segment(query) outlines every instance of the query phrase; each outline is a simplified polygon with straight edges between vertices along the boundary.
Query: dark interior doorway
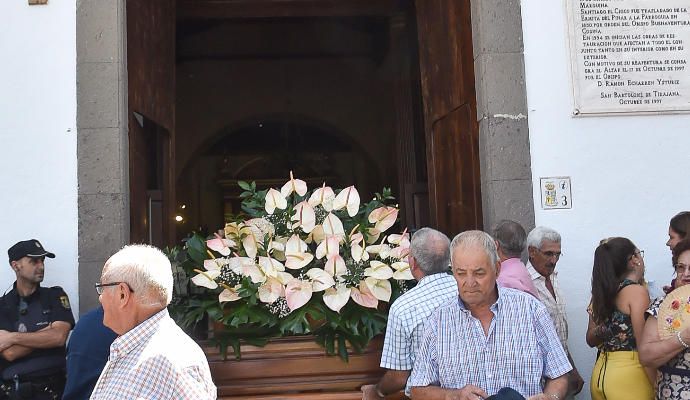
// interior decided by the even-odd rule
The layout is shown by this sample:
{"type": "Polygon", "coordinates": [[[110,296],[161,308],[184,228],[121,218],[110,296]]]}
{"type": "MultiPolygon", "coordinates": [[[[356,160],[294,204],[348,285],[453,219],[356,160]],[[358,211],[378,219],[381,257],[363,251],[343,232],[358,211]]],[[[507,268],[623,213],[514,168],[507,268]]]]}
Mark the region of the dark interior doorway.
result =
{"type": "MultiPolygon", "coordinates": [[[[170,185],[162,200],[163,239],[170,245],[190,231],[201,227],[212,230],[222,227],[224,215],[237,209],[231,187],[238,179],[259,180],[279,186],[287,178],[288,168],[300,170],[311,179],[328,179],[331,186],[355,184],[365,197],[388,185],[401,202],[403,225],[408,227],[435,226],[449,234],[481,226],[478,146],[469,0],[160,0],[128,0],[129,114],[137,112],[166,129],[171,145],[168,150],[170,185]]],[[[131,186],[132,231],[141,224],[133,219],[148,207],[143,185],[131,186]]],[[[130,166],[131,182],[139,182],[145,168],[130,166]]],[[[140,142],[130,140],[130,156],[143,152],[140,142]]],[[[137,132],[130,119],[130,138],[137,132]]]]}

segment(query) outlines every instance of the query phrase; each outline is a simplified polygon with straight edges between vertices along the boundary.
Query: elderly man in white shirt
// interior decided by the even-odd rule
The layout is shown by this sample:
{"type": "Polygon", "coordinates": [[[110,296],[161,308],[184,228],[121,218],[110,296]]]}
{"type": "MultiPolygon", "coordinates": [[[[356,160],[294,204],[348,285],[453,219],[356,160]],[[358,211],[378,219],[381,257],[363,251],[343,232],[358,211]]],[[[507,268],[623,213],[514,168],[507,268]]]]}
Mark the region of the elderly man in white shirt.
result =
{"type": "Polygon", "coordinates": [[[535,228],[528,234],[527,243],[529,261],[526,266],[538,293],[538,297],[546,307],[554,323],[559,338],[573,368],[569,375],[569,384],[568,399],[580,392],[585,383],[575,366],[567,346],[568,332],[567,316],[565,310],[565,299],[561,293],[555,269],[561,255],[561,235],[551,228],[539,226],[535,228]]]}

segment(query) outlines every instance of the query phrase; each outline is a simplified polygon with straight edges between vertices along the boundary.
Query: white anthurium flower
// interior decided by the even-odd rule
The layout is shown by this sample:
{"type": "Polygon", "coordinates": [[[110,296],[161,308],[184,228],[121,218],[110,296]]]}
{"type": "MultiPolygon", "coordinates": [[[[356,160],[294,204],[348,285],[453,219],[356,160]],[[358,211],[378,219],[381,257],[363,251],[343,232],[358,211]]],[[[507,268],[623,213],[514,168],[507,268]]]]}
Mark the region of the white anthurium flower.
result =
{"type": "Polygon", "coordinates": [[[354,261],[356,262],[365,261],[369,260],[369,253],[365,250],[366,249],[358,244],[353,244],[351,247],[351,255],[354,261]]]}
{"type": "Polygon", "coordinates": [[[260,300],[264,303],[272,304],[280,297],[284,296],[285,291],[284,286],[278,279],[272,278],[268,278],[258,289],[258,295],[260,300]]]}
{"type": "Polygon", "coordinates": [[[294,178],[292,171],[290,171],[290,180],[282,186],[280,193],[285,197],[289,196],[291,193],[296,192],[300,196],[304,196],[308,190],[306,182],[302,180],[294,178]]]}
{"type": "Polygon", "coordinates": [[[269,189],[266,195],[265,200],[265,211],[270,215],[274,214],[275,209],[285,209],[287,206],[287,200],[284,195],[280,192],[274,189],[269,189]]]}
{"type": "Polygon", "coordinates": [[[210,259],[204,260],[204,268],[208,271],[219,270],[225,265],[229,264],[229,260],[224,258],[219,258],[215,259],[210,259]]]}
{"type": "Polygon", "coordinates": [[[384,280],[390,279],[393,275],[393,270],[386,264],[379,261],[374,260],[370,262],[370,267],[365,269],[364,276],[371,277],[384,280]]]}
{"type": "Polygon", "coordinates": [[[376,245],[371,245],[366,247],[366,250],[368,253],[377,255],[379,258],[383,259],[387,259],[390,255],[391,249],[389,248],[391,247],[386,244],[380,244],[376,245]]]}
{"type": "Polygon", "coordinates": [[[414,279],[413,274],[412,276],[411,269],[409,263],[403,261],[399,261],[392,264],[392,266],[395,271],[393,274],[393,278],[397,280],[410,280],[414,279]]]}
{"type": "Polygon", "coordinates": [[[351,288],[351,298],[358,304],[364,307],[371,308],[376,308],[378,304],[378,300],[371,292],[368,287],[364,282],[360,282],[359,288],[351,288]]]}
{"type": "Polygon", "coordinates": [[[322,259],[325,255],[329,259],[338,254],[339,254],[339,249],[340,237],[336,236],[328,235],[318,246],[315,253],[317,259],[322,259]]]}
{"type": "Polygon", "coordinates": [[[405,231],[401,234],[393,234],[389,235],[387,239],[390,244],[401,246],[408,246],[409,248],[410,242],[409,234],[406,233],[406,228],[405,231]]]}
{"type": "Polygon", "coordinates": [[[235,248],[237,245],[233,240],[221,238],[218,234],[215,239],[207,240],[206,244],[208,248],[219,253],[224,256],[227,256],[231,254],[231,248],[235,248]]]}
{"type": "Polygon", "coordinates": [[[325,186],[325,182],[323,187],[315,190],[310,197],[308,201],[312,207],[316,207],[321,204],[325,211],[330,212],[333,208],[333,203],[335,196],[333,189],[330,187],[325,186]]]}
{"type": "Polygon", "coordinates": [[[344,259],[338,254],[329,259],[325,264],[324,270],[332,276],[341,276],[347,274],[347,268],[344,259]]]}
{"type": "Polygon", "coordinates": [[[351,293],[351,289],[344,284],[338,284],[337,286],[326,289],[323,295],[323,300],[327,307],[336,312],[339,312],[342,307],[346,305],[350,297],[351,293]]]}
{"type": "Polygon", "coordinates": [[[324,230],[322,225],[316,225],[314,229],[308,236],[306,239],[307,244],[308,243],[318,243],[322,242],[325,238],[325,235],[324,230]]]}
{"type": "Polygon", "coordinates": [[[312,286],[311,282],[293,278],[287,285],[285,291],[286,300],[289,308],[292,311],[301,307],[307,303],[312,298],[312,286]]]}
{"type": "Polygon", "coordinates": [[[254,259],[247,257],[233,257],[228,260],[228,265],[231,270],[235,273],[244,276],[249,277],[253,283],[260,283],[266,281],[266,275],[257,265],[254,259]]]}
{"type": "Polygon", "coordinates": [[[337,216],[332,213],[329,213],[324,220],[322,224],[324,235],[337,235],[341,237],[345,236],[343,225],[341,221],[337,216]]]}
{"type": "Polygon", "coordinates": [[[278,261],[270,257],[266,257],[260,256],[258,259],[258,263],[264,273],[269,277],[276,278],[278,272],[281,272],[285,270],[285,266],[278,261]]]}
{"type": "Polygon", "coordinates": [[[366,234],[366,243],[371,244],[375,243],[379,238],[381,233],[382,232],[375,228],[368,228],[366,234]]]}
{"type": "Polygon", "coordinates": [[[285,266],[290,269],[301,269],[310,263],[314,257],[312,254],[307,252],[308,248],[306,243],[297,235],[295,234],[286,242],[285,249],[285,255],[286,259],[285,266]]]}
{"type": "Polygon", "coordinates": [[[312,291],[317,292],[322,291],[334,286],[335,282],[332,276],[330,275],[324,270],[320,268],[313,268],[307,271],[307,276],[311,279],[312,283],[312,291]]]}
{"type": "Polygon", "coordinates": [[[241,299],[241,298],[238,294],[239,285],[238,285],[233,288],[226,288],[219,294],[218,299],[219,297],[219,302],[231,302],[236,301],[241,299]]]}
{"type": "Polygon", "coordinates": [[[340,191],[333,202],[333,209],[338,210],[342,209],[344,207],[348,208],[347,209],[348,214],[351,218],[355,216],[359,210],[360,202],[360,197],[357,191],[354,186],[350,186],[340,191]]]}
{"type": "Polygon", "coordinates": [[[380,233],[384,232],[392,226],[396,222],[398,214],[398,209],[394,207],[383,206],[376,209],[371,212],[368,217],[368,222],[375,224],[374,228],[380,233]]]}
{"type": "Polygon", "coordinates": [[[314,209],[308,202],[304,201],[295,206],[295,214],[291,218],[292,221],[298,221],[292,226],[292,230],[300,226],[305,233],[310,233],[315,227],[316,218],[314,209]]]}
{"type": "Polygon", "coordinates": [[[220,269],[217,270],[203,271],[196,269],[194,271],[198,273],[197,275],[191,278],[192,281],[195,285],[205,287],[211,289],[215,289],[219,286],[215,280],[220,274],[220,269]]]}
{"type": "Polygon", "coordinates": [[[279,271],[276,278],[283,286],[287,285],[291,280],[296,278],[294,276],[287,272],[283,272],[279,271]]]}
{"type": "Polygon", "coordinates": [[[245,236],[242,240],[243,247],[247,256],[251,258],[256,258],[258,249],[262,247],[253,232],[252,232],[245,236]]]}
{"type": "Polygon", "coordinates": [[[287,238],[283,237],[276,237],[270,242],[268,251],[274,258],[282,262],[286,262],[285,253],[285,243],[287,242],[287,238]]]}
{"type": "Polygon", "coordinates": [[[364,280],[366,285],[370,291],[378,300],[388,302],[390,299],[392,292],[391,284],[390,281],[383,279],[378,279],[373,277],[369,277],[364,280]]]}

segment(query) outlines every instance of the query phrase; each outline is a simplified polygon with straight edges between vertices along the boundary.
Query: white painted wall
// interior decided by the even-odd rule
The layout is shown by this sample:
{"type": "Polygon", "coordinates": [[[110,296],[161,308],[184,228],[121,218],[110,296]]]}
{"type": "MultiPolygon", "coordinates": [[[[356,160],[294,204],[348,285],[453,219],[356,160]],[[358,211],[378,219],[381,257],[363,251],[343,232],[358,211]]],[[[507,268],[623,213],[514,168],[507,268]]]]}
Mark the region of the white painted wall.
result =
{"type": "Polygon", "coordinates": [[[17,241],[32,238],[38,238],[48,250],[55,253],[57,257],[46,261],[45,286],[61,285],[70,297],[75,314],[78,309],[77,250],[76,57],[76,1],[50,0],[47,5],[29,6],[27,0],[0,1],[0,129],[0,289],[3,293],[15,279],[7,261],[6,250],[17,241]]]}
{"type": "Polygon", "coordinates": [[[690,115],[628,116],[573,118],[568,61],[565,1],[522,0],[522,11],[531,156],[536,224],[550,226],[562,234],[564,255],[558,265],[562,287],[568,300],[567,309],[570,327],[569,345],[579,371],[586,380],[586,387],[577,399],[589,399],[589,380],[596,353],[584,343],[587,320],[586,308],[590,295],[590,283],[594,249],[601,238],[615,235],[628,237],[644,252],[648,279],[654,279],[663,284],[672,279],[670,252],[665,245],[669,219],[680,210],[690,210],[690,188],[687,177],[690,166],[690,115]],[[573,210],[541,210],[539,178],[549,176],[570,176],[572,180],[573,210]]]}

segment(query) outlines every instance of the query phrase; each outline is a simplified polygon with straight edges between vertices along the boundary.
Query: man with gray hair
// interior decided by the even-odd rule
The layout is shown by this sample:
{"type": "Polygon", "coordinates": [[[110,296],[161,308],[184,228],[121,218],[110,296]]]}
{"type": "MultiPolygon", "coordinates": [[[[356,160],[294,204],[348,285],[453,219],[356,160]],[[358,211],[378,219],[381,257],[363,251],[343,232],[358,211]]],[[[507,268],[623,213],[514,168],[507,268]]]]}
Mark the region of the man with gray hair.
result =
{"type": "Polygon", "coordinates": [[[561,235],[556,231],[547,227],[540,226],[533,229],[527,237],[528,254],[529,260],[526,266],[538,293],[538,297],[545,305],[552,319],[562,345],[573,367],[569,377],[569,397],[580,392],[584,384],[583,379],[576,368],[568,349],[567,343],[568,339],[568,330],[567,317],[565,309],[565,299],[562,294],[558,283],[556,266],[562,254],[561,249],[561,235]]]}
{"type": "Polygon", "coordinates": [[[91,396],[91,400],[133,399],[137,398],[156,399],[216,399],[217,391],[212,381],[207,359],[198,345],[181,330],[169,316],[166,308],[171,301],[173,284],[171,264],[166,256],[157,248],[145,245],[130,245],[117,252],[105,263],[100,282],[95,285],[104,311],[104,325],[112,329],[118,336],[111,345],[109,359],[102,372],[91,396]]]}
{"type": "Polygon", "coordinates": [[[500,269],[500,273],[497,279],[498,284],[502,286],[519,290],[530,294],[538,298],[537,291],[527,270],[520,258],[525,248],[526,234],[525,230],[519,223],[509,220],[502,220],[497,224],[493,230],[493,236],[496,242],[497,250],[501,264],[500,269]]]}
{"type": "Polygon", "coordinates": [[[418,284],[397,299],[390,308],[384,344],[380,366],[386,369],[386,373],[376,385],[366,385],[362,387],[363,399],[379,399],[406,388],[407,381],[415,361],[415,354],[419,346],[424,329],[424,324],[433,311],[443,304],[457,297],[457,286],[450,272],[449,238],[444,234],[431,228],[421,228],[412,236],[408,258],[411,272],[418,284]]]}
{"type": "Polygon", "coordinates": [[[514,289],[497,286],[496,281],[500,268],[495,241],[487,233],[479,231],[467,231],[456,236],[451,244],[451,266],[459,291],[459,299],[438,308],[428,320],[409,383],[413,399],[485,399],[489,397],[501,399],[559,400],[564,397],[568,385],[567,374],[572,368],[562,347],[545,306],[534,297],[514,289]]]}

